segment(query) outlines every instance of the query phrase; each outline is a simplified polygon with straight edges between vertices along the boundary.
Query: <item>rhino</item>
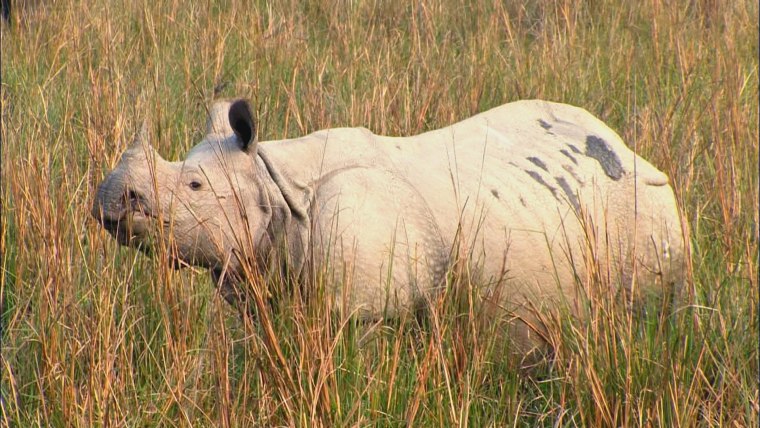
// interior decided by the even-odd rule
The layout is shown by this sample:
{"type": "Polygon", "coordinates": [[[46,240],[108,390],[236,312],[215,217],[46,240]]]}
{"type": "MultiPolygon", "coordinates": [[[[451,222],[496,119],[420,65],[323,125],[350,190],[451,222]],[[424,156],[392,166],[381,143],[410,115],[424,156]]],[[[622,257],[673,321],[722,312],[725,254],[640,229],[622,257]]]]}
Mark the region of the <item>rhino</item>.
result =
{"type": "Polygon", "coordinates": [[[308,287],[310,275],[320,266],[331,265],[337,284],[328,294],[335,306],[367,320],[396,315],[423,305],[445,288],[452,264],[465,254],[469,270],[478,277],[478,296],[510,314],[523,326],[514,330],[516,340],[529,346],[542,338],[535,328],[535,310],[550,309],[562,300],[572,303],[578,298],[578,286],[593,274],[606,276],[618,289],[667,290],[683,283],[686,252],[681,216],[667,175],[629,149],[615,132],[582,108],[540,100],[525,100],[505,104],[444,128],[408,137],[379,136],[364,128],[324,129],[299,138],[258,142],[256,123],[247,100],[219,100],[210,107],[206,138],[191,149],[183,161],[165,161],[151,146],[145,125],[97,190],[91,214],[119,243],[147,251],[159,244],[176,264],[207,268],[228,302],[240,302],[240,282],[246,280],[246,265],[271,270],[273,257],[287,265],[289,274],[308,287]]]}

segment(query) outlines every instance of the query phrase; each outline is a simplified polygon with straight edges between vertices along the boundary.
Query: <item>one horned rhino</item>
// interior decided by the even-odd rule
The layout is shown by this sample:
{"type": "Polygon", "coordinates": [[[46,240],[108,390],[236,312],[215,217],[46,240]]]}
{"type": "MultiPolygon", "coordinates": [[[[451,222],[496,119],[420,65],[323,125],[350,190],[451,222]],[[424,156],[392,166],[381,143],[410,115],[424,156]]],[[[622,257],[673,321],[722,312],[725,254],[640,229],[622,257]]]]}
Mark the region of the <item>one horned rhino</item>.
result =
{"type": "MultiPolygon", "coordinates": [[[[471,269],[479,277],[479,294],[525,322],[535,311],[564,299],[571,302],[594,265],[621,286],[663,289],[683,282],[684,244],[679,213],[667,176],[628,149],[617,134],[583,109],[541,101],[522,101],[503,105],[450,126],[411,137],[380,137],[361,127],[322,130],[300,138],[257,143],[255,124],[247,101],[218,101],[211,109],[206,138],[180,162],[166,162],[150,147],[145,127],[98,190],[92,213],[121,244],[147,248],[161,240],[174,261],[209,268],[228,300],[233,301],[236,282],[245,277],[243,267],[248,261],[265,270],[273,253],[289,263],[289,271],[304,279],[315,265],[331,265],[342,285],[335,289],[336,304],[366,317],[392,316],[401,310],[417,307],[440,290],[456,254],[466,254],[471,269]]],[[[530,327],[513,329],[522,344],[534,343],[530,327]]]]}

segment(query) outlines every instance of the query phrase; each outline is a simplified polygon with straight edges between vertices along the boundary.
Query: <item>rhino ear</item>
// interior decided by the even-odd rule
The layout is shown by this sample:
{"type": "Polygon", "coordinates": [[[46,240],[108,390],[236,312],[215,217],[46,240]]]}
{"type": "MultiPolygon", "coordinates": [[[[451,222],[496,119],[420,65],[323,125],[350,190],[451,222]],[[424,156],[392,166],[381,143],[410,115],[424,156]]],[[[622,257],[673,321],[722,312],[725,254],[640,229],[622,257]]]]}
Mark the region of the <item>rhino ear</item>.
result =
{"type": "Polygon", "coordinates": [[[233,102],[229,110],[229,122],[230,126],[240,141],[242,150],[248,152],[255,152],[256,140],[256,126],[254,122],[249,104],[246,100],[241,99],[233,102]]]}

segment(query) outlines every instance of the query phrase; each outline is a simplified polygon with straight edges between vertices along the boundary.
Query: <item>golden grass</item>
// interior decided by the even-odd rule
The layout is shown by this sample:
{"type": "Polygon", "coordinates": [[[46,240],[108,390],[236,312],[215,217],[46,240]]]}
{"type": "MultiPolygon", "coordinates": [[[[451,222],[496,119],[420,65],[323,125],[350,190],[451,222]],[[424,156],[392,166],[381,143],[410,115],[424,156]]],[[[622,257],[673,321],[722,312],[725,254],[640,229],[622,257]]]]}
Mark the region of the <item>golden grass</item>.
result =
{"type": "MultiPolygon", "coordinates": [[[[758,143],[758,11],[756,2],[566,0],[504,3],[487,1],[354,2],[331,0],[266,2],[222,1],[216,2],[75,0],[71,2],[16,2],[11,22],[2,23],[2,327],[1,421],[10,426],[158,425],[163,426],[339,425],[498,426],[512,425],[661,426],[753,426],[758,424],[758,143]],[[157,149],[166,157],[178,157],[201,138],[206,105],[217,96],[247,96],[259,106],[262,140],[292,137],[329,126],[365,126],[380,134],[407,135],[442,126],[505,102],[526,98],[543,98],[582,106],[603,119],[634,148],[670,176],[691,234],[692,257],[687,291],[673,311],[662,310],[656,302],[638,313],[601,298],[587,302],[593,316],[586,324],[562,317],[547,319],[556,348],[555,363],[526,376],[489,332],[480,328],[465,296],[441,296],[426,320],[404,319],[375,326],[361,347],[367,328],[348,318],[331,319],[329,301],[303,306],[298,298],[286,299],[279,309],[262,305],[257,319],[242,322],[214,291],[204,271],[172,271],[164,261],[118,247],[88,218],[94,191],[146,114],[153,116],[157,149]]],[[[454,282],[471,291],[468,275],[451,275],[454,282]]]]}

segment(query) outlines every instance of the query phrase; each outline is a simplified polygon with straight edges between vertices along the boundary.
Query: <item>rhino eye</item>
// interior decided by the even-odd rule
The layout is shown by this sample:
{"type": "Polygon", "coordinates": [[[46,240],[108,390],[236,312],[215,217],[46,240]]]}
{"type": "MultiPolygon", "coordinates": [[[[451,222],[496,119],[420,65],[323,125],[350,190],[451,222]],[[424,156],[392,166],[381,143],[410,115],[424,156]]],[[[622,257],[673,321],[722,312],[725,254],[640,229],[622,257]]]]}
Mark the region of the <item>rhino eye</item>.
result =
{"type": "Polygon", "coordinates": [[[198,181],[197,181],[194,180],[190,182],[189,185],[192,190],[199,190],[202,186],[202,184],[198,181]]]}

